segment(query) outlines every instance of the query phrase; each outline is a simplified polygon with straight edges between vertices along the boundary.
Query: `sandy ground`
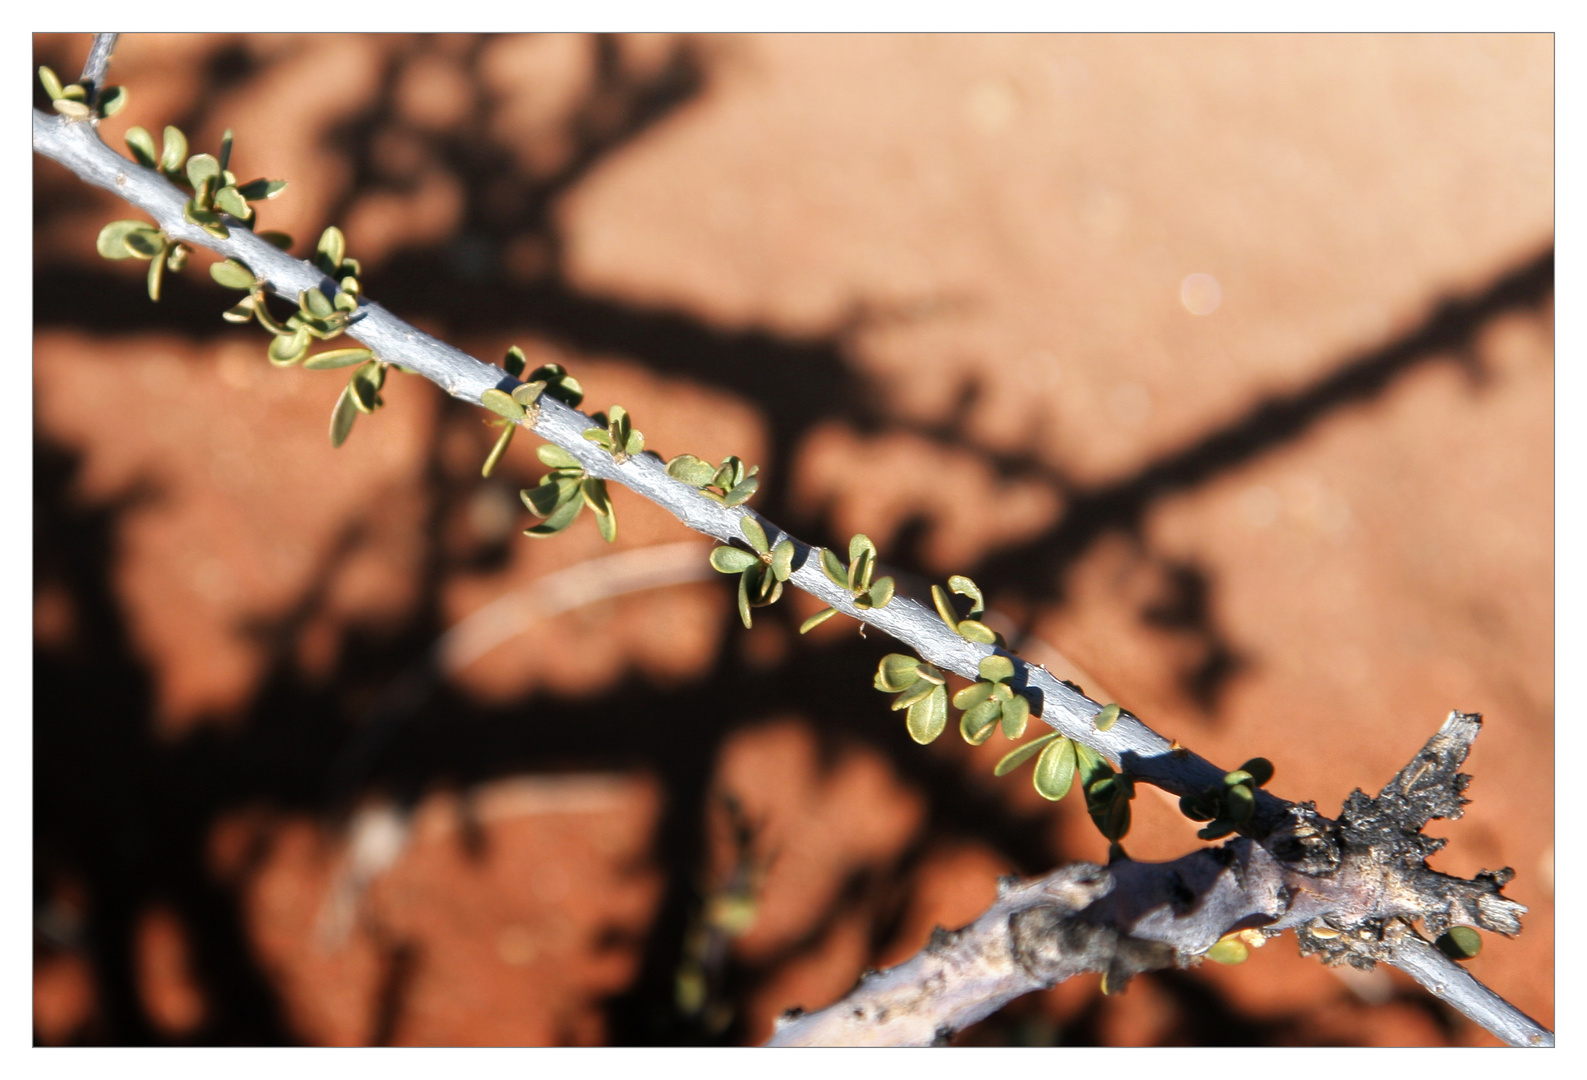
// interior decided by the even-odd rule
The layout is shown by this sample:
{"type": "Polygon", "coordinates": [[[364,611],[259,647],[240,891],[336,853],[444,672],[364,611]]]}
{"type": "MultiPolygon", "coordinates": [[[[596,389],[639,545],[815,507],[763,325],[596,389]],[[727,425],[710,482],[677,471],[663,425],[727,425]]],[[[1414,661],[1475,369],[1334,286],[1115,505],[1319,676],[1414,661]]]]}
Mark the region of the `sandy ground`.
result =
{"type": "MultiPolygon", "coordinates": [[[[262,220],[308,244],[326,222],[343,226],[370,295],[418,325],[494,363],[511,343],[575,371],[595,408],[625,404],[654,449],[759,463],[761,512],[817,544],[868,532],[907,589],[970,574],[1022,648],[1218,763],[1269,756],[1277,793],[1333,811],[1356,786],[1375,792],[1455,708],[1484,713],[1465,818],[1431,827],[1452,841],[1434,865],[1454,874],[1511,865],[1527,928],[1470,962],[1479,978],[1548,1025],[1554,1022],[1552,40],[1536,37],[130,37],[113,65],[132,102],[102,133],[176,123],[207,151],[236,129],[235,172],[290,180],[262,220]]],[[[999,744],[914,746],[869,679],[887,644],[839,619],[801,639],[806,597],[785,600],[743,631],[721,578],[597,596],[614,563],[578,572],[562,610],[502,634],[433,686],[412,675],[442,633],[516,589],[532,615],[537,582],[595,559],[690,539],[670,517],[619,490],[614,550],[584,520],[556,541],[529,541],[516,492],[543,472],[523,437],[492,480],[478,475],[495,430],[420,380],[393,375],[384,407],[335,452],[325,438],[338,375],[270,368],[259,328],[227,325],[203,255],[151,305],[137,264],[100,261],[93,237],[124,208],[42,159],[34,168],[35,1040],[51,1043],[569,1044],[756,1043],[789,1006],[817,1007],[985,907],[1000,873],[1034,874],[1106,851],[1075,798],[1048,805],[1022,776],[993,778],[999,744]]],[[[957,1038],[963,1044],[1491,1044],[1396,972],[1329,972],[1284,937],[1240,965],[1147,976],[1105,999],[1093,975],[1023,999],[957,1038]]],[[[1168,799],[1144,790],[1127,847],[1136,859],[1172,858],[1200,843],[1168,799]]],[[[696,576],[705,549],[657,549],[636,585],[696,576]]],[[[35,60],[75,74],[86,37],[38,36],[35,60]]]]}

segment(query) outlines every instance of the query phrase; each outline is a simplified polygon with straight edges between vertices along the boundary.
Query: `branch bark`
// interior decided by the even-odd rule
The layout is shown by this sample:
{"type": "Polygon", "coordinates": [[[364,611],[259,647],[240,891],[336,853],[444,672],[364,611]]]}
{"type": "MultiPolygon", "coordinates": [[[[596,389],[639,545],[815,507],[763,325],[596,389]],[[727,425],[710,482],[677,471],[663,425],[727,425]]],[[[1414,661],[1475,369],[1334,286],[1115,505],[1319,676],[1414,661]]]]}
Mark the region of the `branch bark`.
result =
{"type": "MultiPolygon", "coordinates": [[[[1525,909],[1499,895],[1508,871],[1467,882],[1435,874],[1421,860],[1441,843],[1419,837],[1428,816],[1458,816],[1464,778],[1455,773],[1480,720],[1457,712],[1412,765],[1375,801],[1356,792],[1339,823],[1320,817],[1310,803],[1293,804],[1258,789],[1255,812],[1237,840],[1162,864],[1076,865],[1025,885],[1008,885],[993,908],[962,932],[940,934],[918,957],[885,973],[869,976],[839,1005],[784,1022],[772,1045],[929,1043],[994,1011],[1011,998],[1086,970],[1104,971],[1110,991],[1141,970],[1195,963],[1221,935],[1238,928],[1297,929],[1303,951],[1319,952],[1326,963],[1393,963],[1512,1045],[1552,1045],[1552,1035],[1437,953],[1410,930],[1407,919],[1425,918],[1434,934],[1456,922],[1514,934],[1525,909]]],[[[162,177],[121,156],[101,142],[92,122],[33,112],[33,149],[148,213],[171,238],[239,260],[283,297],[314,287],[333,297],[337,284],[233,222],[227,239],[218,239],[183,220],[184,194],[162,177]]],[[[1015,688],[1027,695],[1044,724],[1100,752],[1129,776],[1185,797],[1222,781],[1225,770],[1174,744],[1126,713],[1106,732],[1091,722],[1102,707],[1047,671],[1016,658],[1015,688]]],[[[788,534],[746,507],[725,507],[666,474],[662,460],[649,451],[620,462],[581,435],[596,425],[585,414],[545,397],[524,426],[573,455],[591,476],[616,481],[673,513],[685,526],[724,542],[741,539],[740,519],[754,516],[774,544],[788,534]]],[[[938,667],[975,680],[981,659],[999,650],[964,640],[930,608],[900,595],[882,609],[861,609],[819,570],[816,549],[792,537],[796,551],[790,584],[901,641],[938,667]]],[[[409,367],[456,397],[478,405],[486,389],[513,390],[518,380],[399,320],[377,303],[362,301],[349,332],[384,361],[409,367]]]]}

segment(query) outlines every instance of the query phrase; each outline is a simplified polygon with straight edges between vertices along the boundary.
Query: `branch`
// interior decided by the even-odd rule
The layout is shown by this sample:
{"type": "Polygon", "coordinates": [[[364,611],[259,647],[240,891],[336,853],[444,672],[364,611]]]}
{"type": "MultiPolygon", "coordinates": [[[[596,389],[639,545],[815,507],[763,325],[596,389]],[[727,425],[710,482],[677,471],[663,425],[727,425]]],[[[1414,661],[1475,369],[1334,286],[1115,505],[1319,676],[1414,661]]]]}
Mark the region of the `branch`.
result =
{"type": "MultiPolygon", "coordinates": [[[[993,907],[960,931],[937,930],[919,955],[885,972],[868,972],[843,1000],[815,1013],[793,1010],[780,1019],[769,1046],[860,1045],[931,1045],[995,1011],[1011,999],[1085,972],[1101,972],[1104,993],[1116,993],[1139,972],[1197,965],[1221,936],[1241,928],[1250,942],[1295,929],[1303,954],[1317,952],[1329,966],[1346,963],[1369,970],[1379,960],[1399,967],[1436,995],[1512,1046],[1553,1046],[1553,1033],[1489,990],[1412,929],[1408,920],[1421,918],[1434,935],[1453,923],[1513,934],[1525,909],[1497,894],[1508,875],[1483,873],[1470,883],[1427,869],[1422,856],[1443,845],[1418,831],[1430,816],[1459,817],[1466,777],[1455,772],[1479,726],[1478,717],[1454,712],[1424,749],[1374,800],[1355,791],[1339,823],[1323,823],[1331,869],[1320,875],[1274,855],[1273,847],[1242,838],[1165,863],[1075,864],[1028,883],[1004,879],[993,907]]],[[[1299,827],[1308,831],[1323,821],[1305,807],[1295,807],[1299,827]]]]}
{"type": "MultiPolygon", "coordinates": [[[[1071,867],[1030,886],[1008,889],[995,907],[960,935],[941,938],[913,961],[861,983],[864,1010],[833,1026],[824,1019],[833,1009],[784,1026],[778,1040],[854,1039],[928,1041],[992,1012],[1009,998],[1085,970],[1105,970],[1111,988],[1139,970],[1195,962],[1221,935],[1243,926],[1296,927],[1303,951],[1320,952],[1327,963],[1396,963],[1500,1037],[1551,1043],[1553,1036],[1468,978],[1456,979],[1396,930],[1407,918],[1425,918],[1433,932],[1462,923],[1514,934],[1524,909],[1499,895],[1508,871],[1465,882],[1433,873],[1421,860],[1441,843],[1418,836],[1429,816],[1458,816],[1464,778],[1455,773],[1479,721],[1457,713],[1411,767],[1376,801],[1356,793],[1338,824],[1258,788],[1252,816],[1238,829],[1246,838],[1166,864],[1115,863],[1111,868],[1071,867]]],[[[314,287],[333,297],[337,284],[232,221],[227,239],[216,238],[183,219],[184,194],[155,172],[118,155],[99,139],[91,122],[33,112],[34,149],[147,212],[171,238],[241,261],[273,291],[289,298],[314,287]]],[[[1130,777],[1188,797],[1222,782],[1226,771],[1165,739],[1126,712],[1105,732],[1092,721],[1103,707],[1044,668],[1013,658],[1016,688],[1050,728],[1099,752],[1130,777]]],[[[741,519],[755,518],[773,545],[788,534],[745,507],[726,507],[666,473],[662,459],[649,451],[620,461],[581,435],[598,426],[582,413],[544,395],[524,426],[566,451],[593,477],[616,481],[674,514],[687,527],[724,542],[742,539],[741,519]]],[[[964,639],[930,608],[900,595],[885,607],[863,609],[820,571],[815,548],[789,536],[796,550],[789,582],[848,616],[895,637],[935,666],[975,680],[981,660],[1000,650],[964,639]]],[[[511,392],[518,380],[403,322],[374,302],[361,301],[349,331],[386,363],[403,365],[474,405],[492,388],[511,392]]]]}
{"type": "Polygon", "coordinates": [[[97,102],[114,49],[120,35],[116,33],[101,33],[95,35],[79,81],[88,93],[88,103],[91,107],[97,102]]]}

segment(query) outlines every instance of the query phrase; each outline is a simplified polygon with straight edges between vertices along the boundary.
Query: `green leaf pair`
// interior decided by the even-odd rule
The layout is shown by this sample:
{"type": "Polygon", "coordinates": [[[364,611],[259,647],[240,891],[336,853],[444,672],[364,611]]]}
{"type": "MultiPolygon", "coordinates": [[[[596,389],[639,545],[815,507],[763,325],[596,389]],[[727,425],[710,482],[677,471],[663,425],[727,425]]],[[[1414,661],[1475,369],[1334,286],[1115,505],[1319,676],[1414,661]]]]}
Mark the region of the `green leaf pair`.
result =
{"type": "Polygon", "coordinates": [[[1245,762],[1240,768],[1226,774],[1221,782],[1210,786],[1197,795],[1181,797],[1180,805],[1181,812],[1193,820],[1210,822],[1196,834],[1203,840],[1215,840],[1231,834],[1250,821],[1255,808],[1255,791],[1271,780],[1275,768],[1266,758],[1257,757],[1245,762]]]}
{"type": "Polygon", "coordinates": [[[189,249],[184,245],[174,242],[162,231],[144,222],[130,219],[114,221],[103,227],[98,236],[96,246],[100,255],[109,259],[139,258],[150,262],[147,280],[149,297],[157,302],[160,298],[165,268],[178,272],[185,263],[189,249]]]}
{"type": "MultiPolygon", "coordinates": [[[[560,365],[552,363],[537,367],[525,382],[511,391],[511,397],[528,410],[534,410],[542,393],[575,409],[583,401],[584,393],[582,386],[560,365]]],[[[503,364],[506,371],[515,378],[521,378],[526,364],[526,359],[521,349],[513,345],[508,351],[503,364]]]]}
{"type": "Polygon", "coordinates": [[[616,541],[617,525],[605,480],[587,476],[582,465],[568,452],[553,444],[542,444],[537,450],[537,457],[553,470],[544,476],[536,488],[520,490],[520,497],[531,511],[545,520],[540,524],[524,531],[525,535],[537,538],[556,535],[570,526],[587,505],[595,515],[600,533],[607,542],[616,541]]]}
{"type": "Polygon", "coordinates": [[[953,704],[964,711],[961,721],[961,735],[972,745],[980,745],[986,741],[1001,720],[1004,736],[1011,740],[1020,738],[1025,731],[1031,712],[1030,700],[1014,690],[1009,683],[1015,672],[1013,662],[1006,655],[996,654],[982,659],[978,667],[981,680],[955,694],[953,704]]]}
{"type": "MultiPolygon", "coordinates": [[[[63,115],[76,119],[91,117],[96,110],[89,107],[86,87],[76,83],[63,86],[55,72],[47,66],[40,66],[38,73],[41,83],[52,101],[54,108],[63,115]]],[[[124,108],[128,100],[128,95],[125,89],[119,86],[107,86],[98,94],[97,111],[101,117],[111,117],[124,108]]]]}
{"type": "MultiPolygon", "coordinates": [[[[865,610],[885,608],[895,596],[895,583],[891,575],[872,581],[877,561],[877,549],[866,534],[855,534],[850,540],[848,565],[829,549],[820,549],[819,561],[823,572],[832,582],[850,593],[855,607],[865,610]]],[[[838,613],[835,608],[828,607],[809,618],[799,627],[802,635],[838,613]]]]}
{"type": "MultiPolygon", "coordinates": [[[[333,448],[338,448],[345,442],[358,415],[372,413],[385,403],[378,393],[383,387],[388,365],[378,360],[367,359],[352,374],[333,410],[330,428],[330,437],[333,448]]],[[[371,355],[368,350],[340,350],[349,353],[358,352],[371,355]]],[[[325,363],[325,367],[346,365],[325,363]]],[[[328,353],[314,359],[333,355],[328,353]]]]}
{"type": "Polygon", "coordinates": [[[939,586],[932,586],[933,603],[945,623],[966,639],[980,644],[1003,645],[1002,637],[976,618],[985,611],[984,597],[978,586],[970,579],[962,575],[956,575],[949,578],[948,584],[951,591],[969,598],[973,607],[966,618],[960,618],[948,593],[939,586]]]}
{"type": "Polygon", "coordinates": [[[903,654],[889,654],[880,661],[873,684],[877,690],[897,694],[891,706],[893,710],[907,709],[906,726],[912,739],[921,744],[929,744],[941,735],[946,726],[947,714],[946,676],[934,665],[903,654]]]}
{"type": "Polygon", "coordinates": [[[709,558],[713,568],[724,574],[739,573],[738,607],[741,618],[747,629],[752,627],[751,608],[770,605],[780,598],[784,584],[792,573],[792,561],[796,553],[794,542],[786,537],[771,547],[762,524],[747,513],[740,520],[740,529],[753,551],[730,546],[720,546],[713,549],[709,558]]]}
{"type": "Polygon", "coordinates": [[[619,463],[644,451],[644,441],[642,433],[632,427],[631,420],[626,409],[619,405],[613,405],[609,415],[597,412],[590,418],[601,427],[584,430],[583,437],[604,449],[619,463]]]}
{"type": "Polygon", "coordinates": [[[702,494],[726,506],[737,506],[747,501],[758,488],[758,466],[745,467],[744,461],[735,456],[726,457],[720,466],[713,466],[694,455],[685,453],[667,461],[666,472],[673,478],[699,489],[702,494]]]}

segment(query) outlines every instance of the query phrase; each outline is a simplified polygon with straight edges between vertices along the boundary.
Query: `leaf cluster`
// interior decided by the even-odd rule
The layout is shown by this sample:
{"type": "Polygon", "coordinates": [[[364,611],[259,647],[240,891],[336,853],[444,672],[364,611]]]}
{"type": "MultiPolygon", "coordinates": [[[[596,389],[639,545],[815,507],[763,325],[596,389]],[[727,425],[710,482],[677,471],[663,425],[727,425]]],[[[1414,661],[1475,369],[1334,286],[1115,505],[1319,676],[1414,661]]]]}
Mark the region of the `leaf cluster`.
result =
{"type": "MultiPolygon", "coordinates": [[[[895,595],[895,580],[889,575],[873,581],[877,558],[877,548],[866,534],[854,534],[849,545],[849,558],[846,565],[831,549],[820,549],[819,563],[823,572],[830,581],[849,592],[855,607],[865,610],[885,608],[895,595]]],[[[813,615],[801,625],[799,632],[803,634],[820,625],[838,612],[835,608],[827,607],[813,615]]]]}
{"type": "Polygon", "coordinates": [[[934,665],[903,654],[889,654],[880,662],[873,684],[876,689],[897,694],[891,706],[893,710],[907,709],[906,726],[912,740],[924,745],[933,742],[945,730],[948,713],[947,706],[946,675],[934,665]]]}
{"type": "Polygon", "coordinates": [[[124,87],[116,86],[106,86],[98,93],[96,102],[89,103],[87,88],[77,83],[63,85],[55,72],[47,66],[40,66],[38,73],[42,85],[52,101],[53,108],[62,115],[72,119],[87,119],[97,114],[100,118],[107,118],[119,112],[128,103],[128,94],[124,87]]]}
{"type": "Polygon", "coordinates": [[[1238,769],[1225,774],[1221,782],[1210,785],[1199,794],[1180,798],[1180,810],[1192,820],[1210,822],[1196,834],[1203,840],[1215,840],[1231,834],[1250,821],[1255,809],[1255,791],[1271,780],[1275,768],[1266,758],[1257,757],[1246,762],[1238,769]]]}
{"type": "MultiPolygon", "coordinates": [[[[488,478],[507,450],[519,425],[534,423],[542,393],[575,408],[583,401],[583,386],[558,364],[546,364],[535,369],[529,380],[514,388],[510,394],[495,388],[487,390],[482,394],[482,403],[499,417],[486,423],[501,427],[502,431],[482,466],[481,475],[488,478]]],[[[524,353],[517,345],[509,347],[503,363],[504,369],[515,378],[521,378],[527,363],[524,353]]]]}
{"type": "Polygon", "coordinates": [[[783,585],[792,573],[796,550],[792,540],[784,538],[772,547],[761,523],[747,513],[740,520],[740,529],[752,550],[726,545],[714,548],[709,557],[712,567],[724,574],[739,574],[738,601],[739,614],[746,628],[752,628],[751,608],[774,604],[782,595],[783,585]]]}
{"type": "Polygon", "coordinates": [[[694,455],[685,453],[670,459],[665,466],[668,475],[699,490],[707,497],[726,506],[741,505],[753,496],[758,487],[758,466],[747,467],[739,457],[729,455],[716,468],[694,455]]]}
{"type": "Polygon", "coordinates": [[[524,535],[536,538],[554,536],[570,526],[587,505],[595,515],[600,533],[607,542],[613,542],[618,534],[615,516],[605,480],[588,476],[584,468],[571,454],[554,444],[546,443],[537,448],[537,457],[553,470],[544,476],[537,487],[520,491],[520,497],[528,508],[545,521],[524,531],[524,535]]]}
{"type": "Polygon", "coordinates": [[[978,643],[1001,646],[1005,644],[1000,636],[976,617],[985,611],[984,597],[978,586],[965,575],[953,575],[947,582],[952,593],[965,596],[971,600],[972,607],[967,617],[961,618],[958,614],[949,594],[939,586],[933,585],[932,592],[934,606],[945,623],[967,640],[978,643]]]}

